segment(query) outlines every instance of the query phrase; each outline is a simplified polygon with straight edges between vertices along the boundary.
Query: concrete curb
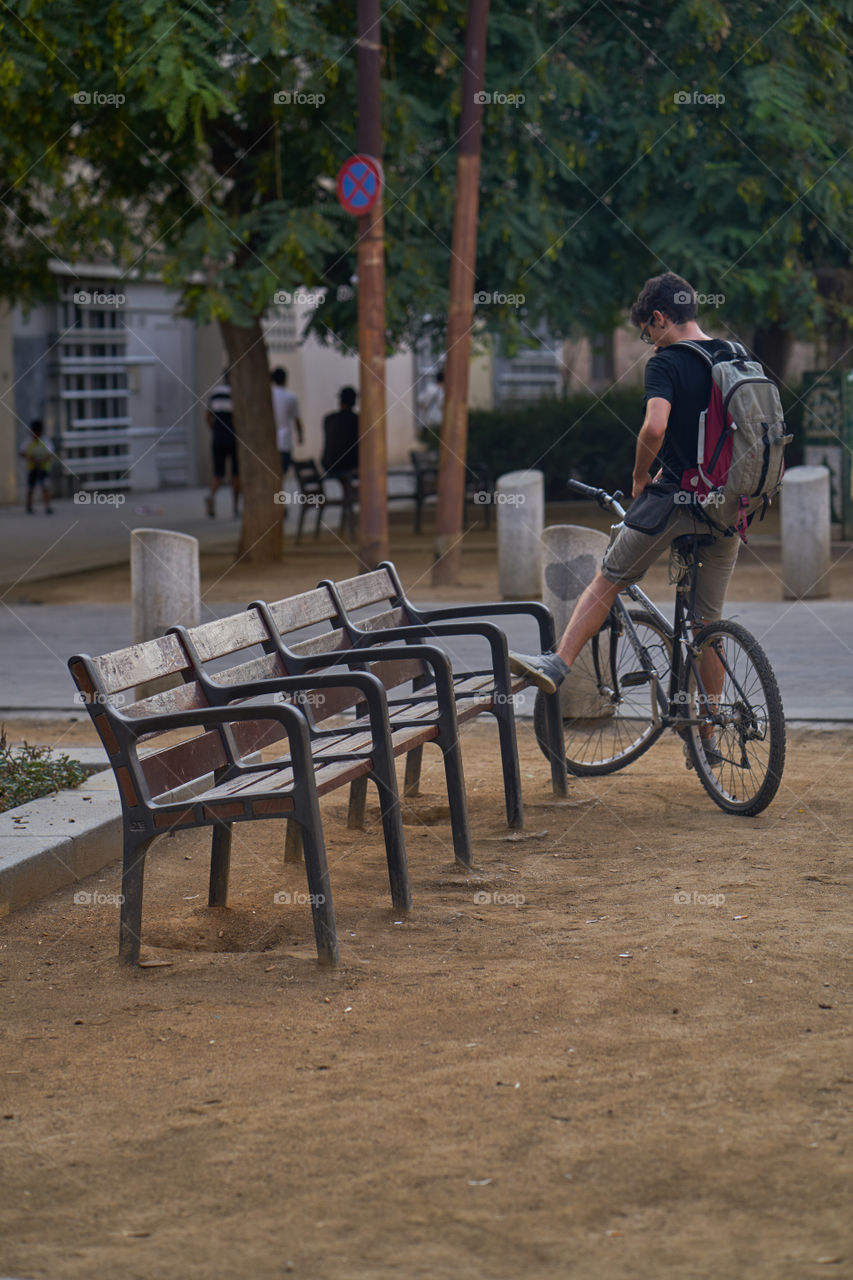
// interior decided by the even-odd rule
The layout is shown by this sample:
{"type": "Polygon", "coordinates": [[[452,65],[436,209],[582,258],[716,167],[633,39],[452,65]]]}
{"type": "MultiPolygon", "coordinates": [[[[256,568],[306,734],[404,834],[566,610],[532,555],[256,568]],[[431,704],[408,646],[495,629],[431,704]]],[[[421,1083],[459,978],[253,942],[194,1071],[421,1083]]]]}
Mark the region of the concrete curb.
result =
{"type": "Polygon", "coordinates": [[[61,791],[0,815],[0,917],[52,892],[81,880],[120,858],[122,851],[122,823],[120,802],[112,769],[93,774],[79,789],[61,791]]]}

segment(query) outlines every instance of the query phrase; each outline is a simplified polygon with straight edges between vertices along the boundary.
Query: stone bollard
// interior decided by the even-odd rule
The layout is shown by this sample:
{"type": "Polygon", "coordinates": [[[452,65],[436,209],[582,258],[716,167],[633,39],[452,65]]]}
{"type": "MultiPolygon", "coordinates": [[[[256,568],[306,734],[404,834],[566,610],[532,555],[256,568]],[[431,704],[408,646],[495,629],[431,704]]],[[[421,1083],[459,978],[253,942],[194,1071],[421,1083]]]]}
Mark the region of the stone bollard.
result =
{"type": "Polygon", "coordinates": [[[822,597],[830,594],[830,471],[824,466],[798,466],[787,471],[784,478],[781,513],[783,595],[787,598],[797,599],[822,597]]]}
{"type": "MultiPolygon", "coordinates": [[[[591,582],[600,565],[610,539],[604,532],[581,526],[558,525],[545,528],[542,538],[543,558],[542,583],[542,599],[554,616],[556,637],[558,641],[581,594],[591,582]]],[[[579,656],[560,691],[561,710],[565,718],[594,718],[612,713],[611,705],[601,703],[587,645],[579,656]]]]}
{"type": "Polygon", "coordinates": [[[131,531],[132,636],[135,644],[161,636],[170,625],[197,626],[200,621],[199,543],[196,538],[174,531],[141,528],[131,531]]]}
{"type": "Polygon", "coordinates": [[[499,595],[505,599],[537,599],[541,592],[542,538],[544,523],[544,475],[540,470],[508,472],[497,480],[494,498],[497,509],[498,577],[499,595]]]}

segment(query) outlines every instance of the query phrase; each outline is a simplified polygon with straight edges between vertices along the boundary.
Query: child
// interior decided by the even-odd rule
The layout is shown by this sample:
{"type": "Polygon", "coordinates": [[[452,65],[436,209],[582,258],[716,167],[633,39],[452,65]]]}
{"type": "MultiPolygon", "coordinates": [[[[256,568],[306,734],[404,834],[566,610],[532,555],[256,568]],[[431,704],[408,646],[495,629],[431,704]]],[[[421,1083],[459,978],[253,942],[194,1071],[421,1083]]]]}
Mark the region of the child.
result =
{"type": "Polygon", "coordinates": [[[20,456],[25,459],[28,471],[28,480],[26,509],[28,513],[34,514],[33,500],[36,487],[41,484],[46,514],[52,514],[53,510],[50,504],[50,494],[48,470],[52,456],[51,450],[43,438],[43,422],[37,419],[30,424],[30,438],[20,451],[20,456]]]}

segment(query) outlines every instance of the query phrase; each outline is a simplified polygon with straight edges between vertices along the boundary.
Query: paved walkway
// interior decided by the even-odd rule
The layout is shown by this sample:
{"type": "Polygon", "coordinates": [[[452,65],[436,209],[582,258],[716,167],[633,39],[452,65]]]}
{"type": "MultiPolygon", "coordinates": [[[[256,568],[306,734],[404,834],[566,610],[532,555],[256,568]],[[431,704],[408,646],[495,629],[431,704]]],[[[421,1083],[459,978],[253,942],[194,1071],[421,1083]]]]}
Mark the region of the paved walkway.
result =
{"type": "MultiPolygon", "coordinates": [[[[726,615],[742,622],[762,642],[777,675],[787,716],[791,721],[853,723],[853,602],[728,603],[726,615]]],[[[0,717],[21,716],[31,711],[66,715],[75,709],[74,688],[65,664],[71,655],[83,652],[96,655],[131,643],[129,605],[91,605],[84,610],[75,605],[3,605],[0,609],[0,717]]],[[[530,651],[537,641],[532,624],[514,618],[508,621],[496,618],[508,631],[510,646],[530,651]]],[[[454,640],[447,648],[460,668],[481,665],[484,655],[476,640],[454,640]]],[[[204,620],[243,609],[246,602],[203,609],[204,620]]],[[[520,714],[532,714],[532,694],[527,694],[520,714]]],[[[667,614],[672,608],[664,602],[660,605],[667,614]]]]}

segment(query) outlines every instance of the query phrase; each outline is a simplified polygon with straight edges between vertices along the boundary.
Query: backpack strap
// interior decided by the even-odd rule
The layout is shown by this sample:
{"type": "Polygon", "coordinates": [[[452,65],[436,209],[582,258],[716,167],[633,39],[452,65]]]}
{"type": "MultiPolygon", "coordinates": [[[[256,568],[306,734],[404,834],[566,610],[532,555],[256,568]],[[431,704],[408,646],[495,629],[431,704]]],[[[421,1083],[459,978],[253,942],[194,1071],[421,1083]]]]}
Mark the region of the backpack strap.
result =
{"type": "Polygon", "coordinates": [[[703,361],[711,368],[714,362],[711,354],[695,340],[680,340],[676,345],[689,349],[702,358],[703,361]]]}

